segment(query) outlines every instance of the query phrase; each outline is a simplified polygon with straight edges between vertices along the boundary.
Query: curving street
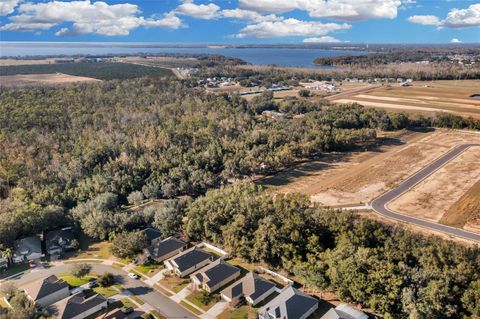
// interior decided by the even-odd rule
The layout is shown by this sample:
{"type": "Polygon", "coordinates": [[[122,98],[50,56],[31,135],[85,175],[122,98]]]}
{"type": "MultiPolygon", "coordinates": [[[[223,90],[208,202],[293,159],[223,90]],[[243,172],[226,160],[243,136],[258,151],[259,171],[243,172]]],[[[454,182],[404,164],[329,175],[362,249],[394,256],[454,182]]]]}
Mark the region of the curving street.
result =
{"type": "Polygon", "coordinates": [[[387,217],[437,231],[447,234],[451,236],[459,237],[478,242],[480,243],[480,235],[469,231],[424,220],[401,214],[390,209],[387,206],[390,202],[409,190],[417,184],[426,178],[471,147],[480,146],[480,144],[463,144],[456,147],[410,177],[395,188],[385,193],[372,201],[371,205],[374,211],[379,214],[387,217]]]}
{"type": "MultiPolygon", "coordinates": [[[[182,318],[187,319],[198,319],[198,318],[178,304],[155,290],[146,284],[141,280],[134,280],[128,277],[125,272],[108,265],[102,264],[90,263],[92,266],[92,273],[102,274],[108,272],[114,274],[122,285],[123,286],[147,304],[155,308],[167,318],[172,319],[182,318]]],[[[34,270],[13,281],[17,286],[21,286],[27,283],[41,279],[51,275],[60,275],[70,273],[71,264],[61,264],[63,265],[53,266],[46,268],[34,270]]]]}

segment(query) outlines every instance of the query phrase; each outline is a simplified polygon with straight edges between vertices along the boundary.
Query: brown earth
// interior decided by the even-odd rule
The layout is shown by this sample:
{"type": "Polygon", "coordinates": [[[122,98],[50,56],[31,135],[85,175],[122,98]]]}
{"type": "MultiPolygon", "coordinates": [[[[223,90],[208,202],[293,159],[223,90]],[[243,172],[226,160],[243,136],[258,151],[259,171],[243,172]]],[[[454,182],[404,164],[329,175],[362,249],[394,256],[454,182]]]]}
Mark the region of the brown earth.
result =
{"type": "Polygon", "coordinates": [[[101,81],[93,78],[86,77],[69,75],[61,73],[54,73],[52,74],[24,74],[4,76],[0,76],[0,86],[7,87],[22,87],[26,86],[47,85],[62,85],[77,82],[90,82],[101,81]]]}
{"type": "Polygon", "coordinates": [[[463,227],[466,225],[470,227],[476,227],[479,232],[480,230],[480,180],[472,187],[457,201],[447,210],[440,220],[440,223],[456,227],[463,227]]]}

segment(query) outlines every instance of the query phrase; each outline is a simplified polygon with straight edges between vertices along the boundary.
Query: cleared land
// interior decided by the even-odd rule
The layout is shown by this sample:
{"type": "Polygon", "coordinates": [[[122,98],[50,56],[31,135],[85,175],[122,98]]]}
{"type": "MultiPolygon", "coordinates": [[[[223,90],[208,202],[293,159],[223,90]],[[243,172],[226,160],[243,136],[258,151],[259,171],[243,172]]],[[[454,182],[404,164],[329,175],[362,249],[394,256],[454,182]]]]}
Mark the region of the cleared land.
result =
{"type": "MultiPolygon", "coordinates": [[[[395,186],[457,145],[468,143],[480,143],[480,134],[448,130],[438,130],[430,133],[408,132],[396,137],[390,136],[394,142],[383,146],[377,151],[330,155],[317,161],[302,164],[292,169],[263,180],[262,183],[269,186],[274,186],[276,191],[284,193],[299,192],[310,196],[311,200],[328,206],[356,206],[367,203],[395,186]]],[[[480,186],[474,187],[480,178],[480,147],[470,149],[393,202],[391,208],[401,213],[444,223],[442,215],[448,216],[450,224],[468,215],[465,227],[471,229],[480,228],[480,214],[474,214],[476,207],[480,206],[479,200],[480,186]]]]}
{"type": "Polygon", "coordinates": [[[50,85],[60,85],[78,82],[94,82],[99,80],[87,77],[69,75],[60,73],[55,73],[51,74],[33,74],[25,75],[23,74],[7,76],[0,76],[0,86],[9,87],[22,87],[27,86],[50,85]]]}
{"type": "Polygon", "coordinates": [[[416,113],[429,115],[439,112],[447,112],[476,118],[480,118],[480,100],[469,97],[472,95],[480,93],[480,80],[463,80],[455,81],[414,82],[412,87],[402,87],[396,84],[389,86],[385,86],[369,88],[367,87],[363,90],[347,90],[343,93],[329,97],[329,100],[340,103],[351,103],[356,102],[363,105],[397,111],[407,111],[416,113]]]}

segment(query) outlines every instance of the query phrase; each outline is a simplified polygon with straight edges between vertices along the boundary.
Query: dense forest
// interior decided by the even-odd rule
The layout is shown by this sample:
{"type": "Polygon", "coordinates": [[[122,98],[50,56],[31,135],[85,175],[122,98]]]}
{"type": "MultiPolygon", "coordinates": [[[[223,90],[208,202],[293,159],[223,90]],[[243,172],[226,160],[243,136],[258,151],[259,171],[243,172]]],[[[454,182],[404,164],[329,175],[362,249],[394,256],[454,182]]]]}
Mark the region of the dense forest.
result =
{"type": "Polygon", "coordinates": [[[264,262],[292,273],[310,289],[335,292],[343,301],[355,302],[372,309],[386,318],[434,319],[443,318],[480,318],[480,248],[472,249],[434,237],[428,238],[413,234],[399,227],[392,227],[361,217],[349,212],[335,211],[310,206],[309,198],[298,195],[272,195],[251,184],[237,184],[208,192],[205,196],[199,198],[187,208],[186,234],[197,240],[207,240],[223,246],[234,255],[253,262],[264,262]]]}
{"type": "Polygon", "coordinates": [[[173,76],[172,72],[168,69],[126,63],[104,62],[76,62],[74,63],[37,64],[31,65],[0,66],[0,75],[31,74],[38,74],[61,73],[77,76],[91,77],[102,80],[123,79],[131,79],[146,76],[173,76]]]}

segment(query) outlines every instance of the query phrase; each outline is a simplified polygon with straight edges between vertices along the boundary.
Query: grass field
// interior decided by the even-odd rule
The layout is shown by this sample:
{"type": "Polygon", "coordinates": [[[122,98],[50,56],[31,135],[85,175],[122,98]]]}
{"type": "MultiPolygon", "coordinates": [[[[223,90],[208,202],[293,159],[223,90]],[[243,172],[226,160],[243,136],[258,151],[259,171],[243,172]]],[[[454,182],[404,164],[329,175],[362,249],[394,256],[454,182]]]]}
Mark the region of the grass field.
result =
{"type": "Polygon", "coordinates": [[[78,76],[70,75],[59,73],[53,73],[51,74],[31,74],[27,75],[23,74],[14,75],[0,76],[0,86],[11,87],[38,86],[54,86],[80,82],[95,82],[100,80],[87,77],[78,76]]]}
{"type": "Polygon", "coordinates": [[[402,87],[396,84],[389,86],[383,86],[360,92],[353,91],[351,94],[342,94],[331,100],[338,103],[351,103],[355,102],[367,106],[382,108],[394,111],[405,111],[419,114],[430,115],[440,112],[445,112],[457,114],[468,117],[480,118],[480,100],[471,98],[471,94],[480,94],[480,80],[461,80],[457,81],[414,82],[413,86],[409,87],[402,87]]]}

